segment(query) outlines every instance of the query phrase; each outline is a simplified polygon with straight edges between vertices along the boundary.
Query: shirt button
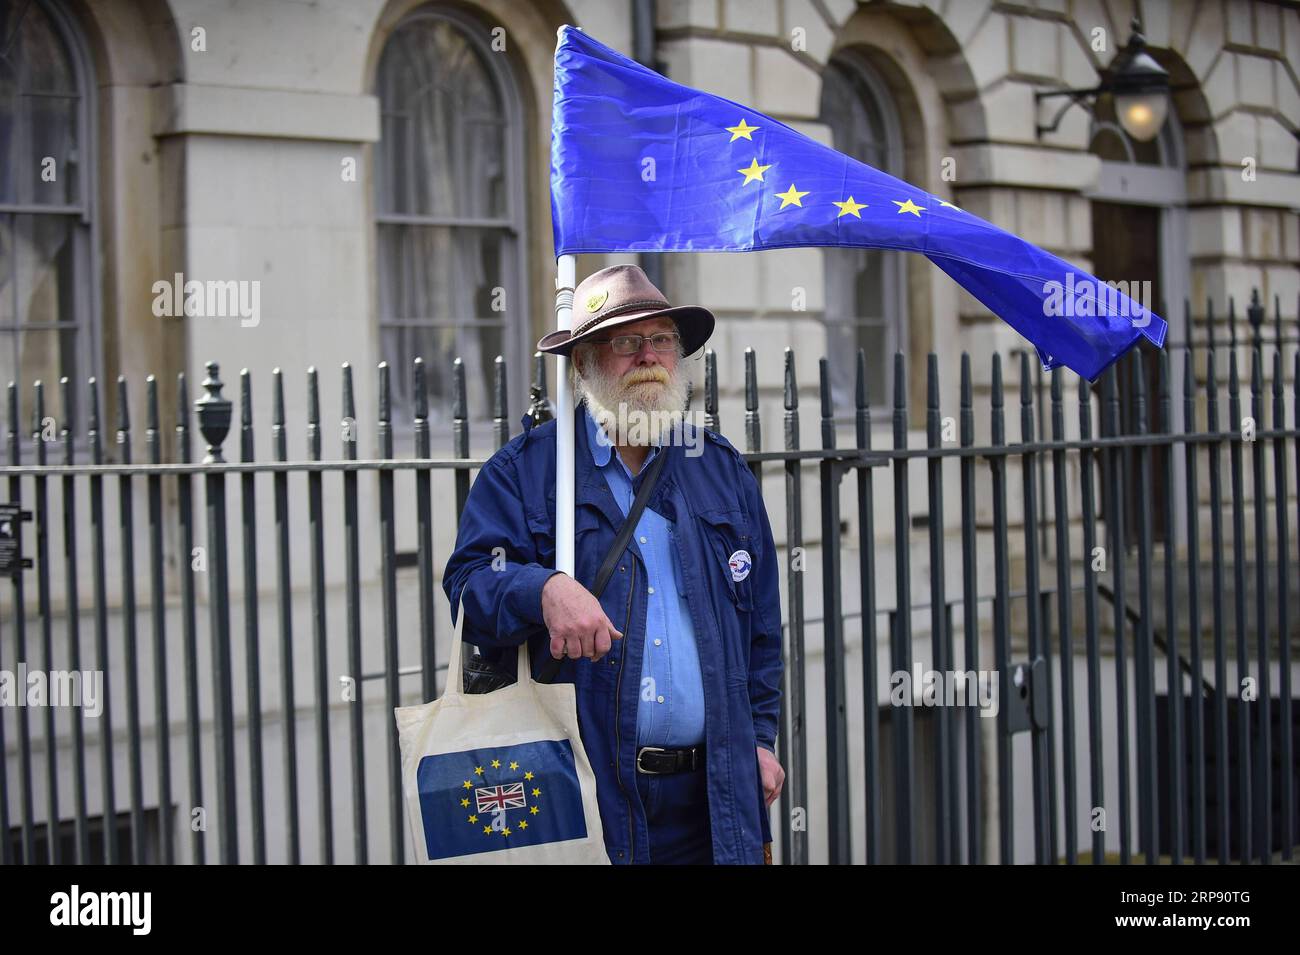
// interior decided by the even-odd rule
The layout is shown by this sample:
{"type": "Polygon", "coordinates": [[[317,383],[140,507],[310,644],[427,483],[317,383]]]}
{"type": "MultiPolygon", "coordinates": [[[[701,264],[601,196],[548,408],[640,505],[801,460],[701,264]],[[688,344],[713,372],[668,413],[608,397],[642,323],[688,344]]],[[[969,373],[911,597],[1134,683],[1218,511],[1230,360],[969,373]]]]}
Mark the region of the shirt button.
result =
{"type": "Polygon", "coordinates": [[[655,646],[660,646],[661,644],[661,639],[657,638],[653,641],[655,646]]]}
{"type": "Polygon", "coordinates": [[[648,587],[648,594],[654,594],[655,590],[654,587],[648,587]]]}
{"type": "Polygon", "coordinates": [[[643,544],[647,543],[647,539],[644,535],[639,537],[639,542],[643,544]]]}
{"type": "Polygon", "coordinates": [[[665,702],[665,700],[664,696],[660,695],[657,698],[657,702],[661,704],[665,702]]]}

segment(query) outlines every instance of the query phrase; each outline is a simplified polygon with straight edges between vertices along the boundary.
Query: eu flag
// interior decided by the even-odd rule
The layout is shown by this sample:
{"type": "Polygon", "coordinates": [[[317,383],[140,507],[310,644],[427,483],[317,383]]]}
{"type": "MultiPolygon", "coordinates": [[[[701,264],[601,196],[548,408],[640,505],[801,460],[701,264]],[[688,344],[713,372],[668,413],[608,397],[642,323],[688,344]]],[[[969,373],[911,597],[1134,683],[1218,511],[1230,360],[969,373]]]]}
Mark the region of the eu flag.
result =
{"type": "Polygon", "coordinates": [[[422,757],[416,773],[427,854],[430,860],[496,851],[507,848],[586,838],[587,832],[580,786],[572,747],[568,739],[533,742],[422,757]]]}
{"type": "Polygon", "coordinates": [[[1167,323],[1114,286],[950,203],[822,145],[774,119],[732,101],[677,84],[568,26],[562,28],[555,56],[551,186],[555,254],[646,251],[745,251],[801,246],[855,246],[920,252],[1034,344],[1046,369],[1064,365],[1093,380],[1142,337],[1162,348],[1167,323]]]}

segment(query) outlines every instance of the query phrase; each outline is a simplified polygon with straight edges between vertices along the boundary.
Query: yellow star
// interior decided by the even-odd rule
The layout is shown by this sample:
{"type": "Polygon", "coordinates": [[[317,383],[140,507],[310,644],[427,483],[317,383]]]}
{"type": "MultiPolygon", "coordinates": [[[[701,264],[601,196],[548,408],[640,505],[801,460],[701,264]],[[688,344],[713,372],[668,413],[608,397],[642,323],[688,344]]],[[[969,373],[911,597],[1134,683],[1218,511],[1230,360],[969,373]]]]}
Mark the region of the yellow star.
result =
{"type": "Polygon", "coordinates": [[[531,771],[527,771],[524,775],[526,780],[533,780],[534,775],[531,771]]]}
{"type": "Polygon", "coordinates": [[[784,208],[788,205],[794,205],[802,208],[801,197],[810,194],[806,191],[798,191],[792,182],[786,193],[776,193],[777,197],[782,199],[780,209],[784,208]]]}
{"type": "Polygon", "coordinates": [[[503,836],[507,836],[511,834],[511,830],[509,828],[505,828],[501,831],[503,836]]]}
{"type": "Polygon", "coordinates": [[[509,765],[510,770],[517,770],[519,765],[516,761],[512,761],[509,765]]]}
{"type": "Polygon", "coordinates": [[[738,125],[733,127],[728,127],[725,129],[733,134],[729,142],[733,142],[739,138],[744,138],[752,142],[752,137],[750,134],[759,128],[755,126],[748,126],[745,119],[743,117],[738,125]]]}
{"type": "Polygon", "coordinates": [[[536,806],[532,806],[534,807],[530,807],[530,813],[532,814],[536,814],[539,812],[539,808],[536,806]]]}
{"type": "Polygon", "coordinates": [[[462,799],[461,802],[462,807],[468,807],[469,805],[469,800],[467,799],[462,799]]]}
{"type": "Polygon", "coordinates": [[[475,768],[475,774],[480,775],[484,774],[484,770],[481,766],[475,768]]]}
{"type": "Polygon", "coordinates": [[[924,211],[925,207],[920,207],[914,204],[909,198],[906,202],[900,202],[896,200],[890,200],[895,204],[899,206],[898,214],[906,213],[910,213],[919,218],[921,211],[924,211]]]}
{"type": "Polygon", "coordinates": [[[489,825],[485,825],[483,829],[485,834],[490,834],[492,831],[492,827],[489,825]]]}
{"type": "Polygon", "coordinates": [[[772,164],[759,166],[756,158],[751,161],[751,166],[746,169],[741,169],[736,171],[746,176],[743,186],[748,184],[752,181],[756,180],[761,182],[764,181],[762,177],[763,172],[770,168],[772,164]]]}
{"type": "Polygon", "coordinates": [[[528,824],[526,820],[522,820],[519,824],[519,828],[522,830],[527,828],[528,824]]]}
{"type": "Polygon", "coordinates": [[[859,209],[867,207],[867,204],[860,204],[855,202],[854,198],[851,195],[846,202],[832,201],[840,210],[837,218],[850,214],[861,219],[859,209]]]}
{"type": "Polygon", "coordinates": [[[532,792],[533,797],[540,796],[541,792],[542,791],[538,788],[533,788],[532,792]]]}
{"type": "Polygon", "coordinates": [[[495,769],[500,767],[500,761],[495,759],[491,761],[491,767],[495,769]]]}
{"type": "Polygon", "coordinates": [[[471,783],[470,781],[466,780],[463,784],[463,788],[468,789],[472,788],[471,783]]]}
{"type": "Polygon", "coordinates": [[[476,814],[473,814],[468,817],[468,822],[472,824],[476,823],[478,818],[476,814]]]}

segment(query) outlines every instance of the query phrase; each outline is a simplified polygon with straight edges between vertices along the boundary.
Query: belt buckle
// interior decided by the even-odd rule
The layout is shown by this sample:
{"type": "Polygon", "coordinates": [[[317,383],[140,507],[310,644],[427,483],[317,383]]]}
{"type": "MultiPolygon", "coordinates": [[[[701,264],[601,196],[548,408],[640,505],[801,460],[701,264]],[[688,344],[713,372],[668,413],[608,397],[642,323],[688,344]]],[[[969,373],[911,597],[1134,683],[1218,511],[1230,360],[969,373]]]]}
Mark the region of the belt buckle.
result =
{"type": "Polygon", "coordinates": [[[660,753],[668,751],[663,747],[651,746],[646,746],[639,749],[636,758],[636,769],[644,774],[655,775],[661,775],[661,772],[646,769],[642,766],[641,759],[646,752],[658,752],[660,753]]]}

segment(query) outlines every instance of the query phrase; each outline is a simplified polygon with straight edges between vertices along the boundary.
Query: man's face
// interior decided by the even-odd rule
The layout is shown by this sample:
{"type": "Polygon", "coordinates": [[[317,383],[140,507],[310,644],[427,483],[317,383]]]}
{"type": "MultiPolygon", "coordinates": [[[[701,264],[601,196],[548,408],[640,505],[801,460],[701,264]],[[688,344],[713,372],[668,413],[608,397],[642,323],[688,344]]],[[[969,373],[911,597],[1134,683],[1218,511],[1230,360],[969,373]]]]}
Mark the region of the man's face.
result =
{"type": "MultiPolygon", "coordinates": [[[[619,326],[598,336],[604,340],[618,335],[637,334],[645,337],[638,352],[631,355],[618,355],[609,344],[597,344],[575,350],[575,368],[578,374],[578,384],[594,413],[608,412],[613,419],[625,420],[627,413],[669,412],[679,416],[684,412],[686,383],[679,375],[677,349],[659,353],[653,349],[648,337],[660,332],[677,331],[671,318],[657,317],[619,326]]],[[[657,427],[651,429],[654,435],[661,431],[657,427]]]]}
{"type": "Polygon", "coordinates": [[[660,394],[677,369],[677,351],[655,352],[648,338],[656,333],[677,331],[675,323],[670,318],[658,317],[619,326],[599,337],[612,338],[619,335],[639,334],[646,338],[638,352],[632,355],[617,355],[610,345],[600,344],[589,352],[587,359],[594,362],[597,373],[618,380],[629,401],[637,397],[660,394]]]}

